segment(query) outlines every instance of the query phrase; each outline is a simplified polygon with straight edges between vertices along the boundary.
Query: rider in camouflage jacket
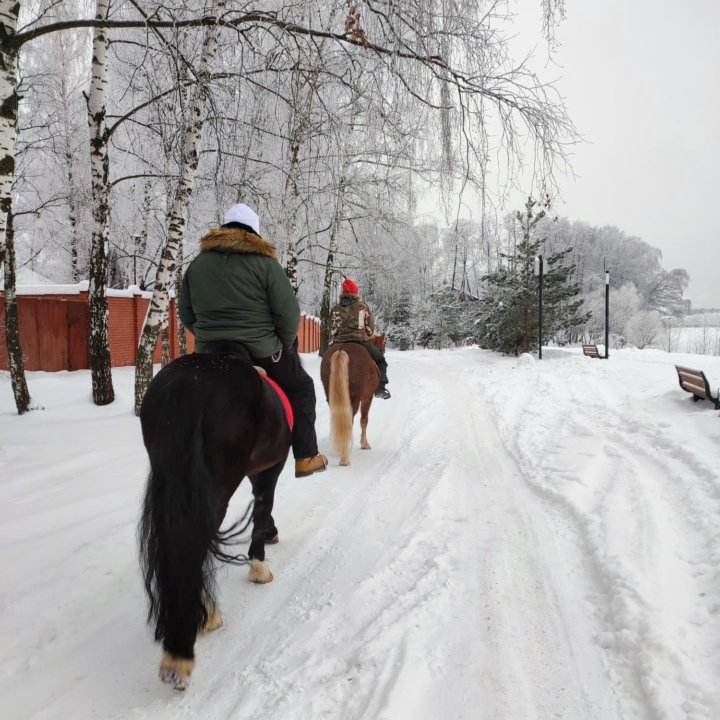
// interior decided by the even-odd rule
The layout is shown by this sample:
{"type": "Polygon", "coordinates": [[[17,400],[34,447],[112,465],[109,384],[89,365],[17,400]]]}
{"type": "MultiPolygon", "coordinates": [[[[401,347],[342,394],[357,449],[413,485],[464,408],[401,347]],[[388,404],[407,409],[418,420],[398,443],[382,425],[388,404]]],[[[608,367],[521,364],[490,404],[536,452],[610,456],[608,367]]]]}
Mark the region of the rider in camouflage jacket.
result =
{"type": "Polygon", "coordinates": [[[342,290],[339,303],[330,311],[330,325],[331,339],[332,343],[355,342],[363,345],[376,363],[380,372],[380,383],[374,395],[385,400],[391,396],[385,385],[388,383],[387,372],[387,363],[383,354],[367,339],[375,332],[375,323],[371,312],[367,305],[359,300],[359,289],[355,282],[348,278],[342,283],[342,290]]]}

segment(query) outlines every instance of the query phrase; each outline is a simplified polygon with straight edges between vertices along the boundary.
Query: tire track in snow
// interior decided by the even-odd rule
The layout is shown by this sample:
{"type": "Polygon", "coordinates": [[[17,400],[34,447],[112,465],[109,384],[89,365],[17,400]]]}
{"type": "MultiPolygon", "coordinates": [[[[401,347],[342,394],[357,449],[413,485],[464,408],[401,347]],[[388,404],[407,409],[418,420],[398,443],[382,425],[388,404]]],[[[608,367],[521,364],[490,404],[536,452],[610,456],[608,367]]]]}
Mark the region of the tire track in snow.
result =
{"type": "Polygon", "coordinates": [[[454,357],[448,371],[424,355],[395,356],[393,394],[413,393],[424,400],[407,415],[403,403],[375,403],[370,421],[371,453],[355,449],[351,468],[334,467],[304,484],[286,477],[276,507],[282,543],[267,550],[276,580],[266,587],[248,587],[233,569],[220,582],[226,627],[198,643],[198,665],[189,694],[121,717],[192,717],[239,718],[260,715],[271,720],[341,719],[346,720],[435,720],[451,709],[457,720],[582,717],[586,720],[616,718],[613,698],[595,682],[601,670],[597,648],[577,634],[577,615],[564,584],[554,585],[552,537],[514,462],[507,456],[481,397],[457,374],[454,357]]]}
{"type": "MultiPolygon", "coordinates": [[[[527,393],[527,411],[508,422],[509,449],[520,460],[529,483],[564,511],[581,533],[595,568],[598,589],[594,599],[606,628],[597,639],[608,651],[611,673],[623,691],[647,703],[649,718],[707,718],[720,716],[720,699],[701,690],[713,686],[712,678],[718,676],[719,636],[711,621],[718,613],[717,569],[720,559],[717,522],[717,478],[689,448],[673,437],[673,427],[653,417],[651,409],[637,408],[622,395],[624,388],[609,365],[588,376],[587,386],[566,385],[560,374],[524,374],[523,388],[527,393]],[[568,420],[557,415],[547,397],[562,397],[561,408],[566,405],[569,400],[583,405],[585,413],[568,420]],[[544,430],[529,436],[536,442],[540,436],[546,447],[523,443],[523,436],[530,427],[544,430]],[[677,632],[669,637],[662,632],[675,625],[677,632]],[[634,521],[630,528],[623,523],[630,515],[634,521]],[[684,598],[674,591],[682,586],[684,598]]],[[[523,373],[514,372],[514,381],[523,380],[523,373]]]]}

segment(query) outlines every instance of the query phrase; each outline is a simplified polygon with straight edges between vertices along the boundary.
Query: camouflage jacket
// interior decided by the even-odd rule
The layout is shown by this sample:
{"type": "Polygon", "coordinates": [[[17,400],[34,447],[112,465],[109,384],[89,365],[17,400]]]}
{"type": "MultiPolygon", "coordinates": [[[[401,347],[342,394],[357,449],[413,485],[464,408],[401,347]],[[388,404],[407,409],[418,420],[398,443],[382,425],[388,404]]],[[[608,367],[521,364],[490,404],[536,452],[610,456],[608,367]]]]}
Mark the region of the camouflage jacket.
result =
{"type": "Polygon", "coordinates": [[[331,311],[330,317],[331,325],[331,342],[365,341],[375,331],[375,323],[369,308],[362,302],[356,294],[342,294],[339,302],[331,311]]]}

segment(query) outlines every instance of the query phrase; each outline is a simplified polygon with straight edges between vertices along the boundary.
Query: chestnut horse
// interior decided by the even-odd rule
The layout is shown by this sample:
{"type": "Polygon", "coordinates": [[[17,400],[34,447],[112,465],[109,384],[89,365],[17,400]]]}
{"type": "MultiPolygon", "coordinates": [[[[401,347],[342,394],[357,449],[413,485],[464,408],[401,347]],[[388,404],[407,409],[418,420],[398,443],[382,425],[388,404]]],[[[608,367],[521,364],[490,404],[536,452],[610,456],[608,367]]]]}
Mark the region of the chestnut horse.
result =
{"type": "Polygon", "coordinates": [[[155,638],[163,643],[164,654],[160,664],[160,679],[177,690],[186,690],[194,664],[194,646],[197,634],[218,628],[222,623],[214,592],[214,560],[250,565],[249,580],[260,584],[274,579],[265,560],[265,544],[277,542],[277,532],[272,515],[275,486],[286,460],[291,442],[290,419],[274,386],[262,378],[249,361],[231,351],[214,354],[189,354],[172,361],[153,378],[143,400],[140,413],[142,433],[150,464],[138,535],[144,581],[149,601],[149,621],[153,621],[155,638]],[[222,546],[240,543],[238,537],[250,523],[246,516],[228,530],[220,531],[229,501],[245,475],[253,485],[252,534],[248,557],[229,554],[222,546]]]}
{"type": "MultiPolygon", "coordinates": [[[[360,409],[361,449],[370,449],[367,434],[368,417],[374,394],[379,385],[380,375],[377,365],[365,348],[354,342],[332,344],[323,355],[321,366],[321,378],[330,410],[331,422],[331,439],[334,449],[340,454],[340,466],[350,465],[350,452],[352,445],[353,418],[360,409]]],[[[385,348],[385,334],[371,336],[368,340],[384,354],[385,348]]]]}

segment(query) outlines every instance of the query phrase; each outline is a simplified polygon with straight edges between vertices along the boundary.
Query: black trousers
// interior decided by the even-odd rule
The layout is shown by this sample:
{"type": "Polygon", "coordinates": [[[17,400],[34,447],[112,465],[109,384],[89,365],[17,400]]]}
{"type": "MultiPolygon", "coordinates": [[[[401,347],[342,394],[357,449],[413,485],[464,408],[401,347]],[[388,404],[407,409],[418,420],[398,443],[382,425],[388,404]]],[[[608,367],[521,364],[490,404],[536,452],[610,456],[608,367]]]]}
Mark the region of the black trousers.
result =
{"type": "Polygon", "coordinates": [[[352,340],[352,342],[362,345],[369,353],[377,365],[380,373],[380,384],[384,385],[388,383],[387,370],[388,365],[382,352],[369,341],[352,340]]]}
{"type": "Polygon", "coordinates": [[[204,351],[209,353],[232,352],[252,361],[252,363],[263,368],[271,379],[281,387],[287,396],[293,411],[294,421],[292,436],[292,449],[295,460],[312,457],[318,454],[317,438],[315,430],[316,410],[316,398],[313,380],[303,367],[296,347],[283,347],[277,362],[272,361],[275,356],[264,358],[253,358],[241,343],[226,341],[213,341],[205,344],[204,351]]]}

